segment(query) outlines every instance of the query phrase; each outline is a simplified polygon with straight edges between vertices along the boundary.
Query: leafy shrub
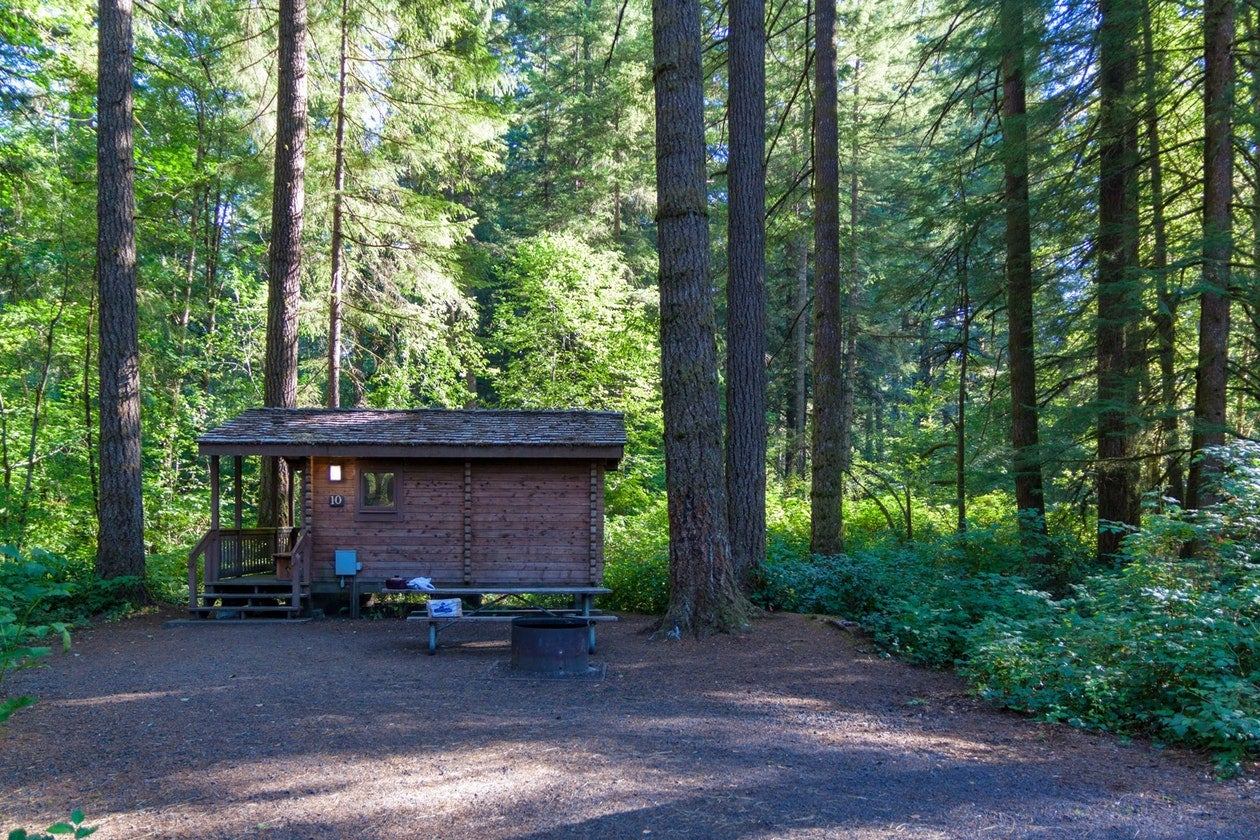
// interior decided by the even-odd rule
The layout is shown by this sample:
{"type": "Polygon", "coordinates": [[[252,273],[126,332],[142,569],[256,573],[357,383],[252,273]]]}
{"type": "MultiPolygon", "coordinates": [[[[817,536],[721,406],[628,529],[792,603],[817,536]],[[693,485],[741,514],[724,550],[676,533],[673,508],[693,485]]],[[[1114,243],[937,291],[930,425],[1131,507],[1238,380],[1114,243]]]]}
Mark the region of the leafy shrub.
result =
{"type": "Polygon", "coordinates": [[[857,619],[873,611],[889,594],[892,586],[885,555],[871,551],[850,555],[770,554],[761,570],[759,584],[753,595],[754,603],[766,609],[794,612],[815,612],[857,619]]]}
{"type": "Polygon", "coordinates": [[[1053,604],[1047,612],[1034,618],[993,617],[973,633],[963,671],[983,694],[1009,706],[1057,720],[1123,733],[1145,734],[1210,750],[1227,766],[1260,749],[1260,692],[1255,681],[1260,669],[1260,568],[1238,564],[1228,570],[1200,561],[1144,560],[1131,562],[1120,571],[1096,575],[1077,587],[1075,597],[1053,604]]]}
{"type": "MultiPolygon", "coordinates": [[[[70,595],[70,584],[54,582],[47,567],[36,561],[47,555],[37,550],[30,552],[31,559],[25,559],[16,548],[0,545],[0,684],[9,672],[33,666],[52,649],[38,643],[53,633],[61,637],[63,648],[68,648],[70,643],[69,631],[66,623],[47,620],[49,601],[70,595]]],[[[36,701],[25,696],[0,699],[0,725],[16,711],[36,701]]]]}
{"type": "Polygon", "coordinates": [[[828,613],[859,620],[885,650],[909,661],[936,666],[957,663],[983,694],[1004,704],[1056,720],[1122,733],[1143,734],[1212,751],[1226,772],[1260,749],[1260,444],[1238,443],[1213,453],[1226,465],[1219,483],[1223,500],[1210,510],[1149,514],[1143,529],[1124,541],[1122,568],[1088,576],[1059,602],[1031,586],[1020,570],[1056,587],[1083,577],[1086,552],[1082,544],[1063,539],[1048,547],[1056,562],[1049,568],[1033,563],[1011,525],[974,528],[962,535],[905,547],[893,542],[830,558],[809,555],[802,539],[772,539],[754,599],[765,608],[828,613]],[[1181,559],[1184,547],[1193,546],[1197,559],[1181,559]]]}
{"type": "Polygon", "coordinates": [[[966,657],[969,638],[977,626],[989,617],[999,616],[1017,619],[1041,613],[1049,602],[1048,594],[1031,588],[1022,577],[992,573],[968,574],[943,573],[938,569],[933,576],[920,569],[914,577],[905,579],[906,585],[881,603],[861,620],[880,646],[899,658],[918,664],[940,667],[953,665],[966,657]]]}
{"type": "MultiPolygon", "coordinates": [[[[27,549],[27,560],[23,560],[19,552],[10,546],[3,546],[0,551],[6,559],[0,570],[0,588],[13,588],[18,592],[24,592],[30,587],[52,586],[55,590],[55,598],[50,591],[37,599],[38,605],[34,616],[39,622],[56,621],[72,624],[97,616],[111,617],[129,611],[132,606],[131,600],[142,581],[134,576],[103,580],[97,577],[92,563],[70,558],[38,548],[27,549]]],[[[20,602],[27,603],[34,597],[29,594],[16,596],[20,602]]],[[[186,567],[185,563],[183,593],[186,597],[186,567]]]]}
{"type": "Polygon", "coordinates": [[[149,555],[146,560],[146,584],[149,594],[156,600],[167,603],[186,603],[188,596],[188,551],[181,549],[165,553],[149,555]]]}
{"type": "Polygon", "coordinates": [[[1144,734],[1212,751],[1224,772],[1260,751],[1260,570],[1260,556],[1260,446],[1240,445],[1219,451],[1229,467],[1222,481],[1224,500],[1212,510],[1151,515],[1142,531],[1125,540],[1121,570],[1094,575],[1075,588],[1073,596],[1030,618],[992,617],[970,635],[965,672],[984,694],[1009,706],[1067,722],[1116,732],[1144,734]],[[1193,561],[1179,557],[1184,545],[1193,543],[1199,554],[1193,561]]]}
{"type": "Polygon", "coordinates": [[[1021,577],[969,571],[956,542],[949,540],[933,545],[874,548],[836,556],[800,554],[769,555],[753,600],[765,608],[836,615],[860,621],[882,648],[908,661],[935,666],[950,665],[964,653],[967,633],[988,614],[1019,615],[1037,611],[1047,595],[1033,591],[1021,577]]]}
{"type": "Polygon", "coordinates": [[[611,595],[600,597],[601,608],[649,614],[662,614],[668,604],[669,586],[669,558],[668,515],[664,497],[660,496],[642,511],[624,516],[608,518],[605,528],[606,538],[605,585],[613,591],[611,595]]]}
{"type": "Polygon", "coordinates": [[[29,833],[24,829],[15,829],[8,834],[8,840],[54,840],[58,837],[84,838],[90,836],[97,831],[97,827],[82,826],[85,817],[82,811],[76,810],[71,813],[70,822],[58,822],[47,828],[42,832],[29,833]]]}

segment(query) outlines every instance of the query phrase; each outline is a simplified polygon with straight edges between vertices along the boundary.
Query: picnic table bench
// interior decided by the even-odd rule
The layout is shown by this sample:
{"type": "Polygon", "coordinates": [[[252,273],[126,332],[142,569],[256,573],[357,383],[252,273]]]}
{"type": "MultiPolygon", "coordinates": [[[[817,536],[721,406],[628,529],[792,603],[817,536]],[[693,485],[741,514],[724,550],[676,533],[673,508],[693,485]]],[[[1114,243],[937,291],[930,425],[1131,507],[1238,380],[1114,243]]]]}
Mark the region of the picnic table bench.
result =
{"type": "Polygon", "coordinates": [[[414,590],[382,589],[381,592],[391,594],[425,594],[431,599],[480,597],[482,601],[458,616],[431,616],[427,610],[417,610],[408,615],[406,620],[428,622],[429,637],[428,652],[434,654],[437,648],[437,633],[459,622],[474,621],[507,622],[520,617],[540,616],[581,618],[588,622],[589,652],[594,653],[596,644],[595,625],[599,622],[617,621],[617,617],[592,608],[595,596],[612,593],[610,589],[596,586],[500,586],[484,585],[438,586],[432,590],[414,590]],[[567,596],[572,598],[572,607],[544,607],[530,601],[530,596],[567,596]]]}

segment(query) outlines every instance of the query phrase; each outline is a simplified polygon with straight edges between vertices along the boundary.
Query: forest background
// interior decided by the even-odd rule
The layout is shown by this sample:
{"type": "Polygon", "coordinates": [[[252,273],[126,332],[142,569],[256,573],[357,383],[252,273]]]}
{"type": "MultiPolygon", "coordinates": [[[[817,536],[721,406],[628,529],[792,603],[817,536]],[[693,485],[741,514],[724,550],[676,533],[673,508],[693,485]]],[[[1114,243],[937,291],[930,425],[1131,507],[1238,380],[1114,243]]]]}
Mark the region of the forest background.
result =
{"type": "MultiPolygon", "coordinates": [[[[1233,768],[1260,746],[1260,573],[1260,452],[1253,444],[1260,418],[1260,92],[1256,3],[895,2],[867,4],[788,1],[766,5],[764,328],[767,548],[743,577],[743,592],[762,608],[824,611],[860,620],[886,649],[919,662],[958,666],[999,701],[1060,719],[1204,746],[1233,768]],[[819,182],[816,24],[835,11],[836,183],[819,182]],[[819,545],[816,435],[837,434],[832,534],[819,545]],[[817,222],[820,192],[838,205],[835,285],[819,287],[817,222]],[[814,424],[819,377],[836,381],[837,412],[814,424]],[[815,345],[820,302],[834,316],[838,342],[815,345]]],[[[296,402],[350,406],[610,409],[626,413],[629,456],[608,487],[610,608],[664,612],[670,601],[657,249],[652,10],[642,1],[439,3],[418,0],[309,3],[307,100],[296,402]]],[[[185,596],[187,554],[209,522],[206,466],[195,454],[196,435],[263,401],[278,67],[276,10],[251,2],[144,2],[135,14],[134,130],[145,554],[148,592],[176,602],[185,596]]],[[[32,650],[14,628],[42,628],[107,609],[131,584],[96,577],[99,496],[96,160],[96,26],[89,9],[7,0],[0,13],[0,537],[6,546],[0,614],[8,651],[32,650]]],[[[708,215],[719,355],[727,349],[728,212],[732,161],[727,7],[700,4],[708,215]]]]}

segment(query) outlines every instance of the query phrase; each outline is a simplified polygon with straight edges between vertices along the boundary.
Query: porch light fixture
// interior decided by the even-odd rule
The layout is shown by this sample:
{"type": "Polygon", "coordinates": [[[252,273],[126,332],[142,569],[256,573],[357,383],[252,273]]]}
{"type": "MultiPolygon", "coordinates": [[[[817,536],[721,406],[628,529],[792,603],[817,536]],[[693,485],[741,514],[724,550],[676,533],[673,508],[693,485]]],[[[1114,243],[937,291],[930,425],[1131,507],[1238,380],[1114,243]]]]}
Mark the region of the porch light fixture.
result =
{"type": "Polygon", "coordinates": [[[333,463],[329,465],[329,482],[340,482],[342,479],[342,465],[333,463]]]}

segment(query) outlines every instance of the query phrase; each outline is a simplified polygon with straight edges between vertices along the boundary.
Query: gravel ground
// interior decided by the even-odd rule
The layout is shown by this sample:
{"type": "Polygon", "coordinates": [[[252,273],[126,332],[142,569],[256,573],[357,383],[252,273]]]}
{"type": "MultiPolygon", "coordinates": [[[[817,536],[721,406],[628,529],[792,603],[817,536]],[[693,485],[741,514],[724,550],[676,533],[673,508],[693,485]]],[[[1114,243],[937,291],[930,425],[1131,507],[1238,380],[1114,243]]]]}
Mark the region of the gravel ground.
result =
{"type": "Polygon", "coordinates": [[[1260,838],[1260,787],[1254,766],[1240,779],[1216,782],[1205,758],[1028,720],[969,697],[956,677],[884,660],[863,640],[811,616],[779,616],[758,622],[750,635],[697,642],[650,642],[650,619],[631,615],[601,626],[593,676],[579,679],[528,678],[510,670],[507,625],[461,625],[443,632],[438,656],[424,655],[424,629],[400,620],[324,620],[298,624],[163,626],[179,614],[167,611],[77,632],[73,652],[6,679],[5,692],[37,694],[41,702],[16,714],[0,734],[0,827],[41,828],[80,807],[100,838],[340,838],[344,837],[517,838],[1240,838],[1260,838]]]}

